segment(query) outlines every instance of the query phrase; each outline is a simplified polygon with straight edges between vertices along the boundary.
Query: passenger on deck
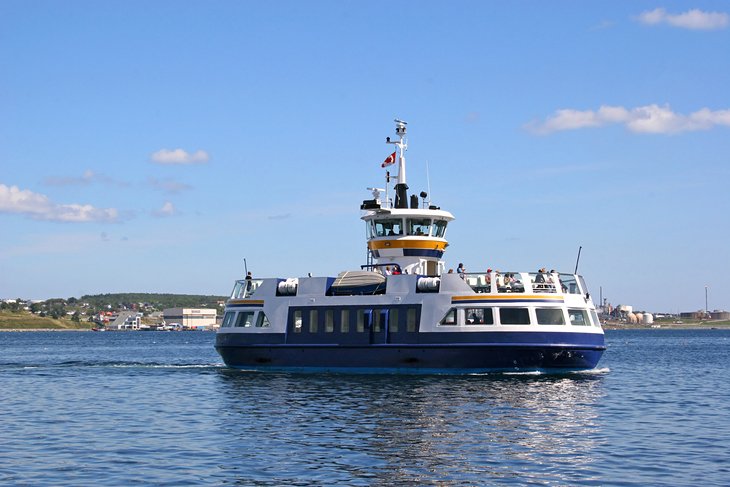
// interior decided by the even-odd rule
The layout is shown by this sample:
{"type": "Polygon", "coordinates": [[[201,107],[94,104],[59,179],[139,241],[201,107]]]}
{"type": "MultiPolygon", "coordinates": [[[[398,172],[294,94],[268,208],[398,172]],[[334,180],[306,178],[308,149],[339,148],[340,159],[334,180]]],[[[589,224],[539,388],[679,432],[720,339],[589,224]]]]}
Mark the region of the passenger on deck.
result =
{"type": "Polygon", "coordinates": [[[391,271],[390,266],[386,266],[383,273],[387,276],[390,275],[391,275],[391,271]]]}
{"type": "Polygon", "coordinates": [[[458,267],[457,268],[457,272],[460,276],[463,280],[465,276],[464,275],[466,271],[465,267],[464,267],[463,263],[459,263],[458,267]]]}
{"type": "Polygon", "coordinates": [[[535,283],[542,284],[546,282],[544,272],[545,274],[545,268],[541,268],[537,273],[535,279],[535,283]]]}
{"type": "Polygon", "coordinates": [[[400,275],[402,274],[400,266],[396,264],[393,269],[392,272],[393,275],[400,275]]]}

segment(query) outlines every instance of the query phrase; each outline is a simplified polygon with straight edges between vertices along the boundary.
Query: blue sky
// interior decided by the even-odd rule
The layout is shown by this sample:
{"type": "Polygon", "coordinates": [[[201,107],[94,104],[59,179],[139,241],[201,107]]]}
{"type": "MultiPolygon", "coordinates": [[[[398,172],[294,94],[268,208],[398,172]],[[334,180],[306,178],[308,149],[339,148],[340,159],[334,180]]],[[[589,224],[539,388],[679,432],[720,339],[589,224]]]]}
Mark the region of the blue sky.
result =
{"type": "Polygon", "coordinates": [[[393,150],[383,139],[393,135],[395,116],[409,122],[408,184],[415,193],[427,188],[427,164],[433,202],[457,216],[448,231],[448,267],[464,262],[469,270],[498,269],[532,271],[542,266],[571,272],[581,245],[580,269],[595,296],[649,311],[690,311],[704,308],[707,285],[710,309],[730,309],[730,191],[730,4],[721,1],[675,2],[468,2],[26,1],[3,0],[0,11],[0,297],[41,299],[110,292],[228,293],[247,265],[258,276],[336,275],[365,261],[364,227],[358,209],[368,186],[382,185],[381,161],[393,150]]]}

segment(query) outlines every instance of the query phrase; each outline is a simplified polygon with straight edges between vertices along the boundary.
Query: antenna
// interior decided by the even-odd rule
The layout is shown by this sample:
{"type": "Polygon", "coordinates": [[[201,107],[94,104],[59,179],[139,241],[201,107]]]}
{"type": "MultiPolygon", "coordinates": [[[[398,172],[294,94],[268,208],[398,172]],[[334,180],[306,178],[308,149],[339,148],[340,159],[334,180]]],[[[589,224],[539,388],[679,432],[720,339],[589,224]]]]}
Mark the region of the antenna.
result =
{"type": "Polygon", "coordinates": [[[581,252],[582,246],[579,246],[579,248],[576,263],[575,267],[574,274],[577,274],[579,261],[581,252]]]}
{"type": "Polygon", "coordinates": [[[427,192],[429,196],[428,204],[430,207],[431,201],[430,196],[431,194],[430,183],[429,164],[427,159],[426,162],[426,167],[427,187],[427,192]]]}
{"type": "Polygon", "coordinates": [[[248,271],[247,266],[246,258],[244,258],[244,265],[245,271],[245,275],[248,275],[248,271]]]}

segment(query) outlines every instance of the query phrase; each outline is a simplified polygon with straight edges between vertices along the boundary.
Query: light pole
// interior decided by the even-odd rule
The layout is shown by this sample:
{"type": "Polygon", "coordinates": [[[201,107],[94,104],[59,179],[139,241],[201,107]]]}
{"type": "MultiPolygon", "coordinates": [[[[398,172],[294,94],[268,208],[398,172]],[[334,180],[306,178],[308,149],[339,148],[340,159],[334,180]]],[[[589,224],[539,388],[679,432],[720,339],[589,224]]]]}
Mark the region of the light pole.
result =
{"type": "Polygon", "coordinates": [[[705,309],[706,315],[709,315],[708,302],[708,287],[706,284],[705,289],[705,309]]]}

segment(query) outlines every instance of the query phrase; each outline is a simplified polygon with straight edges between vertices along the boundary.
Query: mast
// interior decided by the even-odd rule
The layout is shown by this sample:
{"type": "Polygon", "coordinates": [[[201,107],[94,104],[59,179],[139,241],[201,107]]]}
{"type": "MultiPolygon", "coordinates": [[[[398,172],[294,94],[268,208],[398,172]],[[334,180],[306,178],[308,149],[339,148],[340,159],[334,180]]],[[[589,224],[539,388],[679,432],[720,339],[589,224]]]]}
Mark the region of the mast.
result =
{"type": "Polygon", "coordinates": [[[391,141],[390,137],[386,137],[386,143],[396,145],[398,153],[398,174],[397,178],[398,182],[395,186],[396,197],[395,202],[395,208],[408,208],[408,199],[407,194],[408,186],[406,180],[406,169],[405,152],[407,149],[407,140],[405,139],[407,122],[395,118],[396,126],[396,135],[399,137],[399,141],[391,141]]]}

